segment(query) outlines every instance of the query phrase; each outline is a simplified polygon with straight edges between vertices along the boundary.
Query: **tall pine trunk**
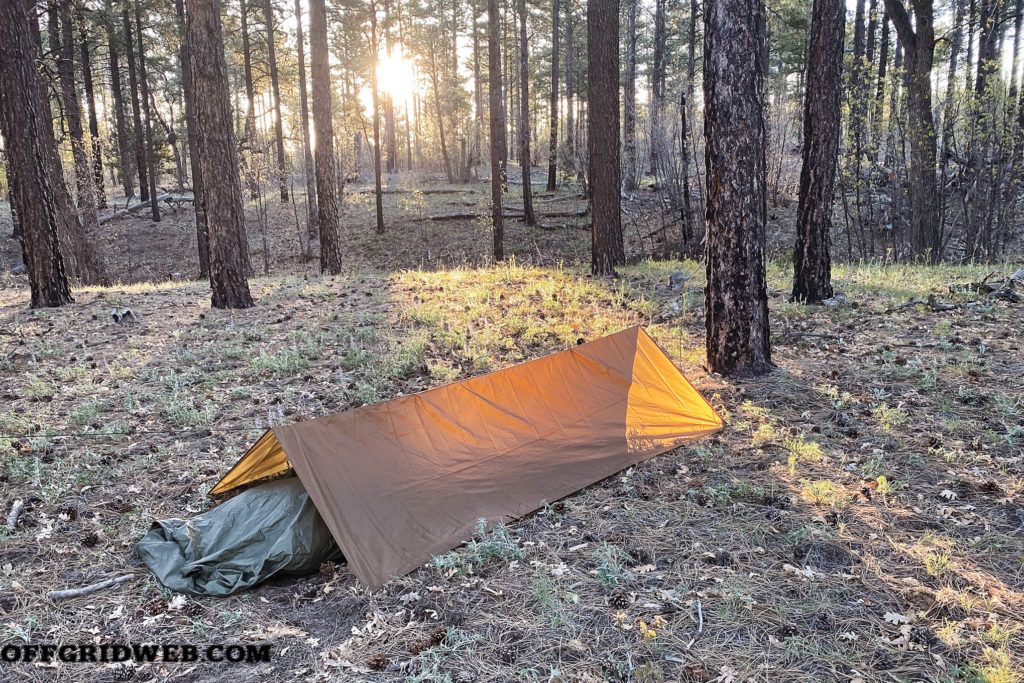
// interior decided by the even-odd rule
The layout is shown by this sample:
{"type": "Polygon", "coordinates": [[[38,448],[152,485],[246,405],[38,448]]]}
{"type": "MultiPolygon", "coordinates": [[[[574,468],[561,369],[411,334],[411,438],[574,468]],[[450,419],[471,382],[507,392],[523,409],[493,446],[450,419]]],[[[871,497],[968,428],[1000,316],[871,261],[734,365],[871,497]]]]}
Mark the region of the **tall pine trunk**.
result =
{"type": "Polygon", "coordinates": [[[65,118],[71,143],[77,194],[76,200],[83,232],[78,258],[79,276],[85,284],[99,284],[104,278],[102,262],[96,254],[96,243],[99,231],[95,191],[87,147],[85,143],[81,109],[75,82],[74,63],[75,48],[71,6],[71,0],[61,0],[59,7],[60,23],[60,42],[58,46],[58,68],[65,118]]]}
{"type": "Polygon", "coordinates": [[[637,43],[636,26],[637,4],[638,0],[627,0],[626,58],[624,96],[623,154],[625,158],[623,164],[624,186],[627,191],[632,192],[637,188],[637,166],[636,123],[636,78],[637,68],[636,61],[637,43]]]}
{"type": "Polygon", "coordinates": [[[199,260],[199,274],[201,278],[209,278],[209,251],[208,224],[203,201],[203,181],[197,131],[191,62],[187,37],[186,20],[183,0],[175,0],[175,7],[178,20],[178,27],[181,40],[179,55],[185,110],[187,145],[191,167],[196,224],[197,249],[199,260]]]}
{"type": "Polygon", "coordinates": [[[140,4],[140,0],[135,0],[135,15],[137,50],[139,58],[139,81],[146,142],[146,157],[148,170],[151,217],[154,222],[159,222],[161,218],[156,187],[157,178],[155,152],[151,118],[151,106],[146,63],[146,56],[143,40],[140,4]]]}
{"type": "Polygon", "coordinates": [[[665,100],[667,45],[666,12],[667,0],[655,0],[655,15],[651,101],[650,102],[650,127],[651,131],[650,150],[650,159],[651,171],[661,182],[661,159],[663,138],[662,121],[665,100]]]}
{"type": "Polygon", "coordinates": [[[283,136],[283,127],[279,79],[276,54],[274,20],[271,0],[264,0],[263,5],[265,28],[267,36],[268,66],[270,74],[274,112],[274,125],[276,148],[277,171],[281,201],[286,203],[289,199],[289,188],[287,176],[283,136]]]}
{"type": "Polygon", "coordinates": [[[487,0],[488,22],[488,67],[490,155],[491,214],[493,244],[493,254],[496,261],[504,260],[503,221],[503,191],[506,185],[505,144],[506,123],[502,87],[502,75],[499,28],[500,18],[497,0],[487,0]]]}
{"type": "Polygon", "coordinates": [[[48,137],[42,129],[52,123],[44,114],[40,99],[41,93],[34,56],[35,50],[29,24],[36,19],[30,16],[25,2],[13,1],[0,3],[0,98],[0,133],[4,138],[8,156],[8,167],[12,172],[8,179],[21,225],[23,256],[29,277],[31,306],[35,308],[61,306],[73,301],[59,245],[59,217],[54,202],[51,180],[54,176],[48,164],[57,157],[52,132],[48,137]]]}
{"type": "MultiPolygon", "coordinates": [[[[371,2],[371,80],[373,115],[372,113],[373,135],[375,194],[376,224],[376,234],[384,234],[385,226],[383,217],[381,163],[380,118],[379,86],[377,71],[377,49],[378,45],[377,28],[377,12],[375,2],[371,2]]],[[[448,167],[448,181],[452,182],[450,167],[448,167]]],[[[443,128],[442,130],[442,143],[443,141],[443,128]]]]}
{"type": "Polygon", "coordinates": [[[150,199],[150,189],[148,167],[145,150],[145,138],[139,98],[139,89],[131,20],[128,9],[124,9],[122,13],[123,28],[126,48],[126,58],[128,65],[129,87],[133,122],[132,131],[132,141],[134,150],[135,162],[139,180],[139,195],[142,202],[150,199]]]}
{"type": "Polygon", "coordinates": [[[845,0],[813,0],[810,44],[807,62],[807,86],[805,95],[802,169],[800,179],[794,260],[793,300],[806,303],[817,303],[832,296],[830,243],[834,190],[841,122],[842,63],[845,25],[845,0]]]}
{"type": "Polygon", "coordinates": [[[90,50],[89,34],[86,27],[84,13],[81,5],[77,5],[75,15],[78,31],[83,84],[86,100],[91,147],[93,170],[93,180],[96,196],[96,200],[98,208],[105,208],[107,204],[103,172],[102,143],[99,132],[90,50]]]}
{"type": "Polygon", "coordinates": [[[130,142],[125,117],[117,36],[114,21],[114,12],[111,0],[106,0],[104,15],[105,29],[107,34],[108,56],[110,76],[110,88],[114,110],[115,130],[121,179],[125,197],[134,197],[134,184],[133,171],[130,153],[130,142]]]}
{"type": "Polygon", "coordinates": [[[530,143],[531,127],[530,123],[529,92],[529,80],[527,14],[526,0],[518,0],[518,11],[520,23],[520,104],[519,153],[523,187],[524,221],[527,226],[536,226],[532,196],[532,184],[531,175],[532,157],[530,143]]]}
{"type": "Polygon", "coordinates": [[[560,0],[552,0],[552,56],[551,87],[549,103],[550,128],[549,143],[548,173],[546,191],[554,192],[557,185],[558,128],[559,120],[559,37],[560,0]]]}
{"type": "Polygon", "coordinates": [[[619,31],[618,0],[590,0],[587,7],[588,91],[590,105],[588,121],[588,138],[590,209],[592,220],[592,273],[596,275],[613,275],[616,266],[625,264],[620,205],[621,196],[619,82],[619,53],[617,46],[619,31]]]}
{"type": "Polygon", "coordinates": [[[304,40],[301,7],[300,0],[295,0],[295,13],[297,29],[297,52],[299,75],[300,124],[302,137],[306,196],[307,230],[308,239],[312,242],[319,240],[319,213],[317,207],[317,200],[315,175],[309,127],[309,119],[304,40]]]}
{"type": "Polygon", "coordinates": [[[708,0],[705,5],[704,28],[704,73],[706,198],[707,230],[705,316],[708,365],[712,371],[727,375],[760,374],[771,369],[765,258],[765,231],[767,215],[764,102],[766,66],[761,55],[765,45],[763,8],[760,0],[708,0]]]}
{"type": "Polygon", "coordinates": [[[202,200],[209,227],[210,277],[213,308],[245,308],[253,305],[246,277],[248,257],[239,234],[246,232],[229,91],[228,74],[224,51],[218,0],[187,0],[187,38],[190,61],[201,174],[204,190],[202,200]]]}
{"type": "Polygon", "coordinates": [[[310,36],[311,96],[316,144],[315,149],[315,175],[317,187],[317,206],[319,217],[321,273],[338,274],[341,270],[341,259],[338,232],[339,213],[337,189],[331,94],[331,78],[328,52],[327,23],[325,0],[310,0],[310,36]]]}

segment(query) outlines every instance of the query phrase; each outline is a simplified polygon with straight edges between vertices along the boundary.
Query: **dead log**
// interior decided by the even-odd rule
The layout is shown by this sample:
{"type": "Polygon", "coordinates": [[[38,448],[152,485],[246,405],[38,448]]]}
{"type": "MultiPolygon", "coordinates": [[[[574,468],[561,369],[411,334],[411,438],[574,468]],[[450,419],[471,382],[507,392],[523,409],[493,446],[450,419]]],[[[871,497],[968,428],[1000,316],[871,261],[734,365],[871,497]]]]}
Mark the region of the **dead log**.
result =
{"type": "MultiPolygon", "coordinates": [[[[150,200],[148,200],[114,212],[107,216],[99,218],[98,223],[101,225],[121,217],[132,214],[139,210],[150,206],[150,200]]],[[[165,200],[171,196],[169,193],[165,193],[156,197],[157,201],[165,200]]]]}
{"type": "Polygon", "coordinates": [[[6,519],[6,525],[10,531],[14,531],[24,508],[24,502],[20,499],[16,499],[13,503],[10,511],[6,519]]]}
{"type": "Polygon", "coordinates": [[[52,600],[56,600],[69,599],[86,595],[134,580],[134,575],[123,575],[114,578],[79,588],[59,591],[50,591],[45,595],[52,600]]]}

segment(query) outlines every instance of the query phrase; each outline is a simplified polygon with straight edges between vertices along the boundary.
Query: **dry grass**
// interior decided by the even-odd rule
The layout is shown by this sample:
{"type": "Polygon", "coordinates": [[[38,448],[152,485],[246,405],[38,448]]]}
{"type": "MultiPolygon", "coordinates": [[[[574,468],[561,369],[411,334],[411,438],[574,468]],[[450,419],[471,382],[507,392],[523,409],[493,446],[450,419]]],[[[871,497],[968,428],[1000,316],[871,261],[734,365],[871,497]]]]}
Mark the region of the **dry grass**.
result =
{"type": "MultiPolygon", "coordinates": [[[[26,312],[20,281],[7,277],[0,292],[0,517],[18,497],[29,504],[17,529],[5,531],[0,553],[1,642],[273,642],[274,662],[253,667],[155,663],[131,670],[136,679],[447,681],[641,681],[844,680],[1020,681],[1024,672],[1024,398],[1021,306],[999,302],[937,314],[918,307],[886,314],[894,304],[933,293],[950,302],[949,284],[982,278],[988,269],[842,266],[835,278],[851,302],[842,308],[806,308],[785,303],[789,273],[778,263],[769,271],[776,372],[760,380],[726,381],[703,370],[700,273],[680,292],[668,287],[668,275],[696,264],[643,263],[624,269],[620,280],[590,279],[577,268],[577,231],[531,231],[546,247],[520,249],[519,265],[477,267],[487,236],[470,221],[426,238],[435,259],[415,270],[416,239],[350,237],[359,248],[387,252],[380,264],[335,279],[294,273],[254,279],[255,310],[211,312],[203,284],[176,282],[78,290],[74,307],[26,312]],[[132,548],[153,519],[193,514],[214,504],[204,494],[262,429],[412,392],[548,353],[635,323],[644,323],[730,423],[721,435],[647,462],[492,532],[372,594],[360,588],[344,565],[310,577],[282,580],[228,599],[176,601],[139,565],[132,548]],[[124,572],[136,575],[134,584],[56,604],[43,594],[124,572]],[[433,245],[440,240],[475,248],[456,269],[447,265],[433,245]],[[113,305],[132,306],[139,323],[119,326],[108,317],[113,305]]],[[[5,674],[31,680],[110,679],[122,671],[97,665],[5,666],[5,674]]]]}

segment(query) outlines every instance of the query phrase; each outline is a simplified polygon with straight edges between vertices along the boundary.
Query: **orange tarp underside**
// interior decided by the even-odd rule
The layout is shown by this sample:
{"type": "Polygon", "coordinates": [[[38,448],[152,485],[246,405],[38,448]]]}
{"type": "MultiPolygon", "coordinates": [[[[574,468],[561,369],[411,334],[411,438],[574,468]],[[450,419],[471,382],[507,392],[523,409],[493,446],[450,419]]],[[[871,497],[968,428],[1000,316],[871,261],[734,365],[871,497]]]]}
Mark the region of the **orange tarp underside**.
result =
{"type": "Polygon", "coordinates": [[[625,468],[723,427],[721,419],[642,328],[634,327],[593,342],[502,370],[406,397],[268,431],[211,491],[216,494],[294,468],[359,580],[374,588],[470,538],[479,519],[495,522],[521,516],[625,468]]]}

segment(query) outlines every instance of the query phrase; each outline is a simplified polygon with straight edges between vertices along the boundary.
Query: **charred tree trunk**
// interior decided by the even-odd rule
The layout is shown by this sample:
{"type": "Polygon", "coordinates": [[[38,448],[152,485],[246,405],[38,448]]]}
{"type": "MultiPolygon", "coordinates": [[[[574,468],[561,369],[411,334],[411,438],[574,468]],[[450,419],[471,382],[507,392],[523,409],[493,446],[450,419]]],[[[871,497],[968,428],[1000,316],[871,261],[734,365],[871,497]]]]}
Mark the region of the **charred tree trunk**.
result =
{"type": "Polygon", "coordinates": [[[619,52],[616,46],[619,33],[618,0],[590,0],[587,7],[588,91],[590,105],[588,121],[588,138],[590,209],[592,220],[592,273],[596,275],[614,275],[616,266],[625,264],[620,205],[621,195],[619,84],[619,52]],[[608,40],[614,40],[613,47],[608,47],[608,40]]]}
{"type": "Polygon", "coordinates": [[[503,227],[503,211],[502,194],[507,182],[505,160],[505,134],[506,128],[502,79],[499,26],[500,20],[498,0],[487,0],[488,20],[488,66],[490,153],[491,217],[493,237],[493,254],[496,261],[504,260],[503,227]]]}
{"type": "Polygon", "coordinates": [[[553,0],[552,17],[552,55],[551,88],[549,103],[550,119],[549,154],[547,183],[546,188],[548,192],[554,192],[557,185],[558,128],[559,120],[559,112],[558,108],[559,100],[559,30],[560,4],[559,0],[553,0]]]}
{"type": "Polygon", "coordinates": [[[319,217],[321,273],[338,274],[341,270],[341,258],[338,234],[339,209],[338,205],[331,95],[331,79],[328,53],[327,22],[325,0],[310,0],[310,32],[311,96],[316,144],[315,153],[315,175],[317,187],[317,206],[319,217]]]}
{"type": "Polygon", "coordinates": [[[705,313],[708,365],[712,371],[727,375],[760,374],[771,370],[771,362],[765,264],[766,182],[764,99],[765,66],[762,54],[765,43],[763,9],[760,0],[707,0],[704,19],[704,60],[705,141],[707,237],[705,313]]]}
{"type": "Polygon", "coordinates": [[[309,114],[307,100],[307,87],[302,16],[300,0],[295,0],[295,13],[297,28],[297,52],[299,75],[300,124],[302,137],[306,196],[307,230],[308,239],[312,242],[319,240],[319,213],[317,207],[317,200],[315,175],[309,127],[309,114]]]}
{"type": "Polygon", "coordinates": [[[99,134],[91,60],[89,36],[86,28],[84,14],[81,5],[77,5],[75,15],[78,26],[78,31],[83,83],[86,99],[92,156],[93,182],[96,194],[97,207],[105,208],[107,204],[103,171],[102,149],[103,145],[99,134]]]}
{"type": "Polygon", "coordinates": [[[657,175],[661,173],[660,159],[663,133],[661,121],[665,98],[667,37],[666,22],[666,10],[667,0],[656,0],[653,55],[652,86],[650,109],[650,126],[651,130],[650,151],[651,172],[657,175]]]}
{"type": "Polygon", "coordinates": [[[813,4],[810,43],[807,62],[807,83],[804,108],[803,154],[798,205],[792,298],[802,303],[817,303],[832,296],[830,242],[841,117],[842,64],[845,23],[845,0],[815,0],[813,4]]]}
{"type": "Polygon", "coordinates": [[[520,113],[521,123],[519,129],[519,153],[523,187],[524,217],[524,223],[528,226],[536,226],[532,197],[532,184],[531,175],[532,157],[530,145],[531,126],[530,122],[529,91],[529,80],[527,14],[526,0],[518,0],[520,27],[520,86],[521,90],[520,101],[521,108],[520,113]]]}
{"type": "Polygon", "coordinates": [[[626,0],[628,4],[627,13],[625,82],[624,87],[624,108],[623,153],[625,157],[623,161],[623,180],[626,191],[633,192],[637,186],[636,108],[636,77],[637,69],[636,65],[637,39],[636,30],[637,0],[626,0]]]}
{"type": "Polygon", "coordinates": [[[125,117],[118,49],[116,32],[114,22],[114,12],[111,0],[106,0],[104,18],[107,37],[110,78],[110,88],[113,102],[115,126],[115,133],[117,138],[118,158],[122,184],[125,197],[134,197],[134,183],[130,152],[130,144],[125,117]]]}
{"type": "Polygon", "coordinates": [[[276,148],[277,171],[281,202],[289,202],[289,188],[287,176],[283,136],[283,127],[278,69],[276,57],[275,35],[273,9],[270,0],[264,0],[263,5],[264,18],[267,37],[268,65],[270,74],[274,111],[274,124],[276,148]]]}
{"type": "MultiPolygon", "coordinates": [[[[96,255],[95,244],[99,230],[95,193],[92,177],[92,170],[84,137],[80,104],[75,82],[74,63],[75,44],[70,0],[61,0],[59,7],[60,21],[60,40],[57,52],[59,56],[58,70],[65,116],[73,154],[77,195],[77,205],[82,226],[83,234],[77,260],[79,277],[87,284],[99,284],[104,278],[102,263],[96,255]]],[[[51,35],[51,42],[56,38],[51,35]]]]}
{"type": "Polygon", "coordinates": [[[929,262],[936,262],[942,258],[936,186],[936,137],[932,114],[930,75],[933,63],[935,40],[932,7],[932,0],[913,0],[915,19],[913,26],[901,0],[885,0],[887,10],[905,50],[907,92],[908,134],[911,150],[911,159],[909,189],[910,201],[910,225],[912,254],[929,262]]]}
{"type": "Polygon", "coordinates": [[[209,277],[210,272],[208,226],[203,197],[203,181],[197,131],[191,62],[187,37],[186,20],[183,0],[174,0],[181,40],[179,55],[185,110],[187,145],[191,167],[196,224],[197,248],[199,260],[199,274],[201,278],[209,277]]]}
{"type": "Polygon", "coordinates": [[[214,0],[187,0],[187,37],[200,164],[204,191],[202,201],[209,225],[210,278],[213,308],[245,308],[253,305],[246,277],[248,254],[243,250],[245,223],[229,92],[229,87],[218,2],[214,0]]]}
{"type": "Polygon", "coordinates": [[[122,18],[126,49],[126,59],[128,63],[129,86],[133,121],[132,134],[135,162],[139,180],[139,196],[142,201],[148,201],[150,197],[150,188],[148,168],[145,150],[145,139],[140,105],[139,90],[132,25],[129,11],[125,8],[122,13],[122,18]]]}
{"type": "Polygon", "coordinates": [[[73,301],[59,245],[59,218],[54,204],[50,163],[57,157],[52,135],[47,136],[42,129],[53,124],[44,114],[40,99],[40,89],[34,56],[35,50],[29,24],[30,18],[25,2],[13,1],[0,3],[0,97],[0,125],[7,149],[9,167],[12,171],[9,181],[21,224],[23,256],[30,282],[30,299],[32,308],[61,306],[73,301]]]}

